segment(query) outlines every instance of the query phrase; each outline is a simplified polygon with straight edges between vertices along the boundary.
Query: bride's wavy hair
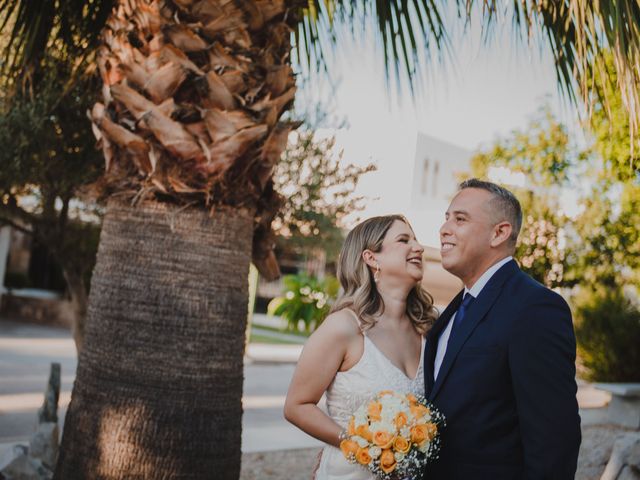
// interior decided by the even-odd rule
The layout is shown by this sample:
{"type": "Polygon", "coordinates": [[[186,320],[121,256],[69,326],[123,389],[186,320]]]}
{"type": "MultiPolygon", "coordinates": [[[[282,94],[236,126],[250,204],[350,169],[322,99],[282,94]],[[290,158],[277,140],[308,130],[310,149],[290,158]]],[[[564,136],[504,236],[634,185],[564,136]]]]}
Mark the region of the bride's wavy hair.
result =
{"type": "MultiPolygon", "coordinates": [[[[374,280],[374,274],[362,257],[362,253],[367,249],[378,253],[381,249],[384,238],[390,228],[395,221],[402,221],[411,228],[407,219],[401,215],[388,215],[369,218],[359,224],[349,232],[342,247],[338,260],[337,273],[343,291],[332,307],[331,313],[346,308],[353,310],[360,319],[363,329],[368,329],[374,326],[376,322],[375,316],[384,313],[384,303],[374,280]]],[[[437,317],[437,311],[433,305],[433,298],[419,283],[408,293],[406,312],[414,327],[418,332],[425,334],[432,325],[437,317]]]]}

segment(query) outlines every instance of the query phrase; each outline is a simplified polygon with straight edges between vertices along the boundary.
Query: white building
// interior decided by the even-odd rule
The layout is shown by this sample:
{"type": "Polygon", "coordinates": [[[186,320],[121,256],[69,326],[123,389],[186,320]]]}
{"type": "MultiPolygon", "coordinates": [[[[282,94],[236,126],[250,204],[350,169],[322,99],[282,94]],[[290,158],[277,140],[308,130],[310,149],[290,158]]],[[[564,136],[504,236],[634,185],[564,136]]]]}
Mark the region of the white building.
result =
{"type": "Polygon", "coordinates": [[[444,215],[460,181],[460,174],[470,171],[470,159],[473,153],[462,148],[418,132],[416,136],[415,153],[413,159],[411,191],[408,206],[405,214],[410,219],[418,237],[425,245],[439,247],[439,241],[438,230],[444,219],[444,215]]]}
{"type": "Polygon", "coordinates": [[[381,146],[371,147],[368,153],[364,148],[359,154],[370,153],[369,158],[377,163],[378,170],[364,175],[359,186],[357,193],[368,198],[365,210],[359,214],[360,218],[397,213],[405,215],[410,221],[420,242],[425,245],[439,249],[439,238],[438,231],[444,219],[444,215],[450,201],[456,191],[459,180],[458,175],[469,171],[472,152],[422,133],[415,132],[394,132],[394,142],[384,142],[381,146]]]}

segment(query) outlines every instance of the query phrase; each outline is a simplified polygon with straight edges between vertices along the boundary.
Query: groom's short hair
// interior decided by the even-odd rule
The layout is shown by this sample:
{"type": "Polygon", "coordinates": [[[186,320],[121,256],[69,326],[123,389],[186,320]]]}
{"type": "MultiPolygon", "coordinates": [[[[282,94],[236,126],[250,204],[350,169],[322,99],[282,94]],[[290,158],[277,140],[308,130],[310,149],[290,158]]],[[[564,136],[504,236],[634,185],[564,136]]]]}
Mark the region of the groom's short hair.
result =
{"type": "Polygon", "coordinates": [[[473,188],[485,190],[491,193],[494,196],[490,202],[498,221],[506,220],[512,225],[512,232],[510,238],[510,243],[515,246],[522,224],[523,216],[521,206],[518,200],[512,192],[503,187],[492,182],[480,180],[481,179],[474,178],[463,181],[459,185],[459,191],[468,188],[473,188]]]}

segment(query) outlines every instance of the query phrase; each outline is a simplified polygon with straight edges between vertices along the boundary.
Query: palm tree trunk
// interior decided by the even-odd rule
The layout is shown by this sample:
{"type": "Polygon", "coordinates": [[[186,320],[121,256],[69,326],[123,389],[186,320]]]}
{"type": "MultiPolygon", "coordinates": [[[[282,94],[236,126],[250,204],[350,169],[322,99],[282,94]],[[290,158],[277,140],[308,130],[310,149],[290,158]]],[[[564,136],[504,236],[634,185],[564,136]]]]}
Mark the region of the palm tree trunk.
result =
{"type": "Polygon", "coordinates": [[[108,202],[91,289],[84,348],[81,353],[71,401],[65,423],[60,455],[54,479],[174,479],[238,479],[240,470],[242,369],[253,217],[253,212],[236,209],[218,209],[213,215],[201,208],[182,208],[164,203],[146,202],[135,208],[113,198],[108,202]]]}
{"type": "Polygon", "coordinates": [[[81,273],[76,271],[71,267],[62,265],[63,272],[67,285],[73,312],[72,325],[72,334],[78,355],[83,348],[84,340],[84,334],[87,310],[88,306],[88,299],[86,287],[81,273]]]}

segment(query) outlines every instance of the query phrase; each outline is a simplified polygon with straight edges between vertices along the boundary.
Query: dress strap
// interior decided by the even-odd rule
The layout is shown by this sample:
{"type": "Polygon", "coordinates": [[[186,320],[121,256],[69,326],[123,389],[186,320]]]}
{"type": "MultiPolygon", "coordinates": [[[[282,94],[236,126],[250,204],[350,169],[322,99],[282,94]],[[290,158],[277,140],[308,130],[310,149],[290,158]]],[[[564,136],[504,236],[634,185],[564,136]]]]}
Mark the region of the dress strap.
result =
{"type": "Polygon", "coordinates": [[[357,325],[360,332],[364,337],[364,332],[360,319],[357,314],[353,310],[349,308],[345,308],[346,311],[350,313],[353,317],[357,325]]]}

